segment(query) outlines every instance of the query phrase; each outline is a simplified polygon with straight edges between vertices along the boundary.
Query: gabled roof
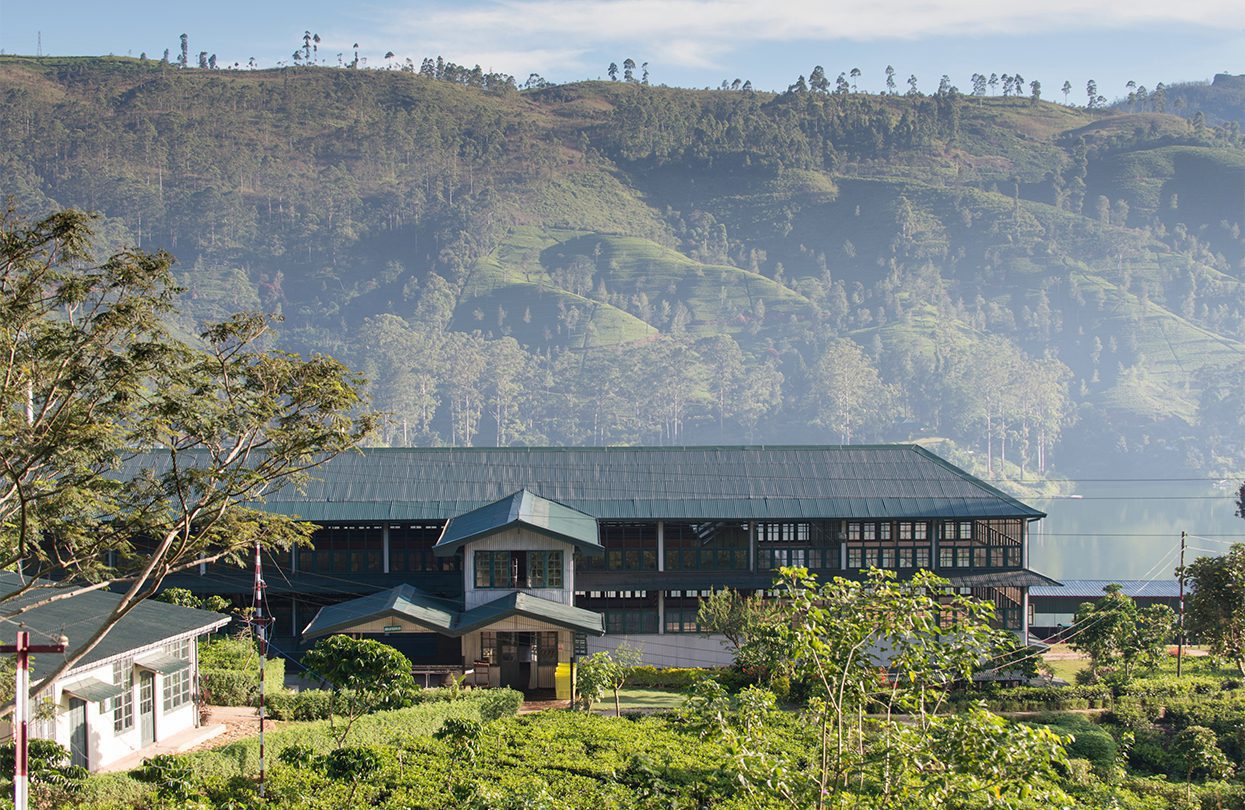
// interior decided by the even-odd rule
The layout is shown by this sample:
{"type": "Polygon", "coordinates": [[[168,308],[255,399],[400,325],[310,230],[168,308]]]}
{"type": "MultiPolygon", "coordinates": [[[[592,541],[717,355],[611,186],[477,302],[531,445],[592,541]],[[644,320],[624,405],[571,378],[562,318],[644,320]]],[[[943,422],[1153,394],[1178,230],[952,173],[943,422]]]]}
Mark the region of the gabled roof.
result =
{"type": "MultiPolygon", "coordinates": [[[[341,454],[310,472],[308,480],[298,488],[290,484],[270,494],[261,509],[313,521],[392,521],[445,520],[494,502],[524,488],[601,520],[790,520],[824,518],[899,519],[1041,518],[1045,515],[916,445],[844,445],[840,446],[745,446],[532,448],[379,448],[341,454]]],[[[131,458],[121,475],[145,468],[161,474],[169,465],[168,457],[154,453],[131,458]]],[[[193,454],[182,454],[182,463],[192,463],[193,454]]]]}
{"type": "MultiPolygon", "coordinates": [[[[109,632],[70,672],[121,655],[153,646],[174,638],[207,633],[226,625],[232,620],[227,616],[213,612],[183,607],[153,600],[145,600],[119,621],[109,632]]],[[[69,654],[80,649],[99,628],[121,599],[121,595],[101,589],[46,604],[8,619],[4,627],[14,631],[16,622],[25,624],[32,633],[32,643],[48,643],[48,638],[57,638],[63,633],[69,638],[69,654]]],[[[42,600],[62,589],[73,588],[40,580],[40,586],[0,604],[0,618],[25,606],[42,600]]],[[[21,586],[22,579],[14,572],[0,571],[0,593],[10,593],[21,586]]],[[[40,658],[50,661],[51,655],[36,656],[36,668],[40,658]]]]}
{"type": "Polygon", "coordinates": [[[519,591],[510,592],[494,600],[464,612],[458,604],[422,592],[407,583],[388,590],[322,608],[303,632],[305,638],[314,638],[340,632],[351,632],[360,625],[391,618],[403,620],[450,637],[458,637],[513,616],[520,616],[545,622],[576,631],[602,635],[604,631],[603,619],[600,614],[519,591]]]}
{"type": "Polygon", "coordinates": [[[436,632],[450,634],[461,607],[457,603],[427,594],[408,584],[403,584],[387,590],[321,608],[303,631],[303,635],[309,638],[327,635],[366,623],[389,618],[402,619],[436,632]]]}
{"type": "Polygon", "coordinates": [[[465,542],[485,537],[515,526],[521,526],[556,539],[565,541],[590,551],[601,551],[596,519],[592,516],[537,495],[526,489],[522,489],[504,498],[453,518],[446,524],[433,552],[441,556],[450,554],[465,542]]]}
{"type": "Polygon", "coordinates": [[[1030,597],[1098,599],[1105,595],[1104,590],[1110,584],[1119,584],[1122,588],[1122,593],[1135,598],[1177,598],[1179,594],[1179,582],[1175,578],[1151,580],[1111,580],[1107,579],[1087,580],[1066,580],[1061,585],[1033,587],[1030,591],[1030,597]]]}
{"type": "Polygon", "coordinates": [[[463,635],[512,616],[519,616],[547,622],[573,631],[604,635],[603,615],[585,609],[546,599],[521,591],[516,591],[462,613],[456,626],[457,635],[463,635]]]}

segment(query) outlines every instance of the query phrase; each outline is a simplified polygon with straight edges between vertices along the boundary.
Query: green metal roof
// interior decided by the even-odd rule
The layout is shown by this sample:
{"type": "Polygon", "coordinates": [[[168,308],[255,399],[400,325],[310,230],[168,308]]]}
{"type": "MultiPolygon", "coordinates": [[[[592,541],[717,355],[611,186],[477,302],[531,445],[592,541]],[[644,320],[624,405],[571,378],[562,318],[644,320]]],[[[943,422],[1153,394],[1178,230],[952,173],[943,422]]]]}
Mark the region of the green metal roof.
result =
{"type": "Polygon", "coordinates": [[[518,591],[508,593],[494,600],[464,612],[458,604],[425,593],[407,584],[389,590],[321,608],[302,633],[305,638],[313,638],[340,632],[351,632],[360,625],[389,618],[402,619],[446,636],[457,637],[515,615],[543,621],[570,629],[602,635],[604,631],[603,620],[600,614],[518,591]]]}
{"type": "Polygon", "coordinates": [[[189,667],[191,663],[187,660],[161,652],[143,656],[135,660],[135,666],[144,669],[166,675],[171,675],[189,667]]]}
{"type": "Polygon", "coordinates": [[[521,591],[516,591],[462,613],[456,626],[458,636],[480,629],[496,622],[516,615],[547,622],[567,629],[599,635],[605,634],[602,614],[546,599],[521,591]]]}
{"type": "Polygon", "coordinates": [[[65,693],[81,698],[90,702],[100,702],[121,695],[125,690],[120,686],[104,682],[97,679],[88,677],[63,686],[62,689],[65,693]]]}
{"type": "Polygon", "coordinates": [[[361,624],[388,618],[403,619],[431,630],[452,636],[453,624],[461,609],[459,604],[427,594],[406,583],[387,590],[321,608],[303,631],[304,637],[313,638],[343,631],[361,624]]]}
{"type": "MultiPolygon", "coordinates": [[[[17,616],[11,615],[21,607],[43,600],[58,589],[68,587],[40,580],[40,586],[0,604],[0,617],[25,624],[32,631],[32,643],[46,643],[64,633],[69,639],[69,653],[77,652],[96,631],[121,599],[120,595],[105,590],[90,592],[46,604],[17,616]]],[[[73,669],[79,668],[189,634],[204,634],[229,624],[230,618],[222,614],[178,606],[153,600],[144,600],[119,621],[100,642],[73,669]]],[[[0,571],[0,592],[9,593],[20,587],[22,580],[15,572],[0,571]]],[[[36,657],[36,669],[40,659],[52,660],[47,654],[36,657]]],[[[17,629],[8,623],[8,629],[17,629]]]]}
{"type": "MultiPolygon", "coordinates": [[[[746,520],[837,518],[880,519],[928,518],[947,519],[1004,517],[1039,518],[1045,515],[917,445],[846,445],[840,446],[620,447],[547,448],[405,448],[371,449],[343,454],[314,470],[301,492],[288,487],[270,494],[262,509],[315,521],[393,521],[446,520],[485,506],[524,488],[597,519],[746,520]]],[[[132,459],[132,468],[166,469],[168,458],[154,454],[132,459]]]]}
{"type": "Polygon", "coordinates": [[[434,549],[434,553],[444,556],[451,554],[465,542],[494,534],[514,526],[521,526],[556,539],[566,541],[588,551],[599,552],[601,548],[597,523],[594,517],[523,489],[500,500],[451,519],[446,525],[434,549]]]}

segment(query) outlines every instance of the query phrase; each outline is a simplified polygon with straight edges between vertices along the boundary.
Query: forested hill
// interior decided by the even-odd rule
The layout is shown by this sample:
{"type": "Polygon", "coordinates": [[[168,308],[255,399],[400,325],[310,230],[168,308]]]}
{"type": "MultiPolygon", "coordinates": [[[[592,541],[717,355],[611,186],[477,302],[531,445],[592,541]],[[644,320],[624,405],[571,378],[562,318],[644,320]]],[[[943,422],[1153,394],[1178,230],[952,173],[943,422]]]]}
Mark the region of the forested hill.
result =
{"type": "Polygon", "coordinates": [[[279,312],[281,347],[336,355],[367,374],[377,406],[395,414],[382,440],[389,443],[651,443],[944,440],[939,450],[994,477],[1120,469],[1219,472],[1245,469],[1245,150],[1238,131],[1152,111],[1084,110],[1022,96],[878,95],[797,87],[779,95],[739,90],[693,91],[622,82],[590,82],[517,92],[511,79],[448,66],[420,73],[308,67],[258,71],[196,70],[125,58],[0,58],[0,190],[29,215],[68,205],[102,212],[101,234],[109,242],[176,253],[186,293],[180,328],[187,332],[238,307],[279,312]]]}

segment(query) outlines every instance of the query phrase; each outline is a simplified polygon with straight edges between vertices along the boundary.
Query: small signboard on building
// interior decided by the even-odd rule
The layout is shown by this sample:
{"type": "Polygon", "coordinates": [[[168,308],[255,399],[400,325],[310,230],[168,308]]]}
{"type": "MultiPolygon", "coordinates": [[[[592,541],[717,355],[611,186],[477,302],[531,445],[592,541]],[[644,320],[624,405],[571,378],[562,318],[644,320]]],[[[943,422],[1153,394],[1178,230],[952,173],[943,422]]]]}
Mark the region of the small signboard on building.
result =
{"type": "Polygon", "coordinates": [[[402,625],[393,624],[391,625],[385,625],[383,628],[384,633],[388,634],[402,631],[402,625]]]}
{"type": "Polygon", "coordinates": [[[573,654],[576,656],[587,656],[587,635],[584,633],[575,633],[573,640],[573,654]]]}

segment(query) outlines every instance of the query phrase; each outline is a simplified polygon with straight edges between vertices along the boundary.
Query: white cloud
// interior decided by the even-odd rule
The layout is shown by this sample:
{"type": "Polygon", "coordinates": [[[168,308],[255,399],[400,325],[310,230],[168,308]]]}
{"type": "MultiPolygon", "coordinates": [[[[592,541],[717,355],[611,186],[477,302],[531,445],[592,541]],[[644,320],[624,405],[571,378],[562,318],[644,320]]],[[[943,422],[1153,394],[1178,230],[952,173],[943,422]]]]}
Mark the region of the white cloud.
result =
{"type": "Polygon", "coordinates": [[[766,3],[749,0],[488,0],[479,4],[436,5],[378,12],[374,19],[386,34],[471,61],[481,61],[466,54],[488,53],[517,58],[550,57],[553,66],[578,66],[579,57],[592,48],[611,45],[665,44],[673,61],[689,66],[712,67],[735,48],[753,42],[909,39],[941,35],[971,36],[1123,28],[1159,23],[1223,29],[1245,29],[1245,3],[1240,0],[1187,0],[1183,2],[1158,2],[1154,0],[1098,0],[1091,5],[1083,0],[1048,0],[1026,4],[993,0],[896,0],[892,2],[788,0],[766,3]]]}

